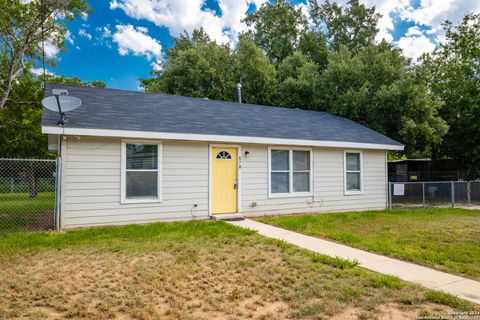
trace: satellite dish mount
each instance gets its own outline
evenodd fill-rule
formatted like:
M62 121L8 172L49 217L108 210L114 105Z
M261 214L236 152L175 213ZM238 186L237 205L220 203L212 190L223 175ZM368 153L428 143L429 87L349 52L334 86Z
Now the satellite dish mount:
M64 89L52 89L53 96L46 97L42 100L42 104L45 108L49 110L58 112L60 116L60 120L57 125L63 126L69 122L66 116L66 112L74 110L81 106L82 102L78 97L68 96L68 91Z

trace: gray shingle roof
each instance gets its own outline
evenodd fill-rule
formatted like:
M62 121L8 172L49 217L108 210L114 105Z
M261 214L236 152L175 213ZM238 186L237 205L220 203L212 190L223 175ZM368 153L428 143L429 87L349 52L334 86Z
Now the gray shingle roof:
M287 108L235 103L177 96L159 93L149 93L49 83L46 88L46 96L50 95L53 88L66 88L70 95L78 97L82 100L82 107L68 113L69 122L65 127L75 128L125 130L198 134L206 134L304 140L335 141L380 144L400 146L400 143L355 122L328 113ZM42 126L57 126L59 117L57 113L43 109Z

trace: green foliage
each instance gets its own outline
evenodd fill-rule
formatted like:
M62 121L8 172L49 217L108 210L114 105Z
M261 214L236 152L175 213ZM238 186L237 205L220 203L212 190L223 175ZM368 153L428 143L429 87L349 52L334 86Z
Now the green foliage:
M426 300L435 303L440 304L447 305L457 310L471 310L471 304L457 297L439 290L428 290L425 294Z
M157 73L156 77L148 79L142 79L141 82L146 91L157 91L187 96L232 101L235 99L235 90L236 82L234 76L234 61L229 45L218 45L208 37L202 29L195 31L191 37L185 34L175 41L175 46L167 51L167 62L163 71Z
M404 287L405 283L397 277L396 276L379 274L378 273L374 273L370 278L371 285L374 287L379 288L387 288L400 289Z
M480 42L480 14L467 14L456 28L448 20L444 25L446 33L446 41L439 46L431 55L424 56L422 64L419 68L419 76L426 78L433 93L443 100L444 104L440 111L441 116L447 121L450 127L443 144L437 151L437 157L448 157L464 163L471 178L480 178Z
M252 27L254 30L249 32L257 46L263 50L274 64L277 64L290 55L296 50L301 36L305 32L307 25L307 21L300 8L297 8L292 4L284 0L278 0L274 3L266 2L255 12L248 15L244 20L247 26Z
M31 64L41 59L41 44L43 39L48 39L50 44L64 50L66 28L65 21L71 21L75 18L91 11L86 0L67 0L45 1L35 0L31 1L13 0L0 0L0 57L1 61L0 74L0 110L4 107L14 84L14 80L18 79L22 73L27 72ZM55 60L51 59L46 62L53 65Z
M0 157L18 157L22 158L37 157L43 158L51 156L47 150L47 137L41 133L41 124L42 109L39 103L43 95L43 91L37 78L30 73L24 73L13 87L10 96L10 100L0 112L0 143Z
M175 40L174 47L167 49L167 58L164 70L155 73L153 78L141 80L146 91L159 91L174 94L234 101L236 95L235 84L241 82L244 102L266 104L330 112L351 119L406 144L405 152L396 154L394 158L415 157L449 157L466 163L472 177L480 176L480 98L479 63L480 26L478 15L467 15L461 25L454 29L450 23L446 24L448 43L442 45L431 55L424 58L421 65L415 65L399 51L386 42L373 43L378 32L377 25L380 15L375 12L375 8L360 4L358 0L351 0L343 7L328 1L323 4L310 0L308 7L315 27L308 28L306 19L299 8L284 0L266 3L255 12L246 16L245 23L252 29L239 38L238 47L233 50L228 46L215 44L202 30L195 30L191 37L186 34Z
M345 259L338 257L332 257L327 255L314 253L311 253L311 257L312 261L318 263L322 263L344 270L344 269L353 268L359 265L359 262L356 260L351 260Z
M319 70L324 70L328 63L328 58L329 50L326 43L326 38L322 33L310 30L301 35L298 50L304 54L310 61L314 62L318 66Z
M239 41L238 48L234 55L235 63L235 78L237 82L242 83L242 98L245 103L263 104L267 105L272 104L272 99L277 85L276 78L276 70L264 53L247 37L242 37Z
M72 85L77 85L94 87L101 88L105 88L106 86L105 82L99 80L95 80L88 82L89 81L84 81L77 77L73 77L69 78L63 75L58 76L54 75L46 75L46 82L57 83L67 84Z
M309 60L300 52L297 51L282 61L278 67L278 89L276 97L276 105L288 107L297 107L307 109L315 109L316 100L315 99L315 87L318 81L319 74L317 65Z
M378 32L377 25L380 15L375 12L375 7L368 8L357 0L349 0L346 6L342 7L336 2L331 2L328 0L321 5L317 0L309 0L309 7L312 19L318 30L322 30L326 28L326 36L330 46L334 51L338 51L341 46L346 46L350 51L355 52L372 44Z
M408 60L402 56L400 52L385 42L378 45L370 45L362 49L356 54L351 53L346 47L341 47L339 51L331 53L328 66L321 77L318 91L322 101L322 109L348 118L358 122L406 144L405 153L411 156L421 156L430 155L432 149L441 143L441 137L445 134L447 127L444 121L438 116L438 109L441 104L439 100L432 97L428 92L426 85L410 71Z
M41 133L41 124L42 110L40 102L43 97L44 93L41 80L36 76L30 72L24 72L15 83L12 88L9 99L4 108L0 110L0 144L0 157L23 158L46 158L53 157L54 153L47 151L47 136ZM49 75L46 80L50 82L101 87L105 87L105 83L101 81L84 82L78 78L67 78L64 76L55 76Z

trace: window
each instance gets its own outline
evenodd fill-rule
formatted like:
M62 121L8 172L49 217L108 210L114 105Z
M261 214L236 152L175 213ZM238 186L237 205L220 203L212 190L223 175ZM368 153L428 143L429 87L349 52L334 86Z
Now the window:
M226 159L227 160L231 160L232 158L229 152L225 151L221 151L217 154L216 159L222 160Z
M156 201L160 201L160 170L161 144L132 143L122 143L122 202L133 202Z
M277 196L302 195L311 193L311 150L281 149L270 149L270 196Z
M360 152L345 152L345 193L358 193L362 191L362 157Z

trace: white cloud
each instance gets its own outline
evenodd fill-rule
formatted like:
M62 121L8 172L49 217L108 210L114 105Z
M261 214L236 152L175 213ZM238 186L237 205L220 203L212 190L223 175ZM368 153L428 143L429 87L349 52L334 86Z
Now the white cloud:
M80 14L82 19L85 21L87 21L89 16L90 15L86 12L83 12Z
M158 60L158 61L151 62L150 67L151 65L152 70L155 71L159 72L163 70L163 65L161 61L162 60Z
M418 26L412 26L414 27L410 27L405 34L405 36L409 37L412 36L419 36L423 34L423 33Z
M412 0L361 0L359 1L369 7L376 6L376 11L382 15L378 22L379 33L376 39L378 41L384 39L389 42L393 41L392 33L397 25L406 21L414 22L416 26L409 29L405 35L396 42L397 45L402 45L404 50L408 51L411 57L418 57L421 50L426 50L425 53L432 48L433 42L441 42L444 38L444 32L441 24L447 19L457 24L466 13L471 12L476 13L480 12L480 0L420 0L419 5L412 6ZM341 5L345 5L347 0L336 1ZM410 46L419 46L414 53ZM428 38L422 31L427 30ZM318 0L319 3L324 3L324 0Z
M96 27L95 29L95 33L96 33L94 45L103 45L109 48L113 47L112 46L111 44L112 32L110 28L110 24L108 24L102 27Z
M118 43L118 51L121 56L132 54L138 56L143 56L150 60L155 60L154 63L160 64L162 56L162 47L159 41L147 35L148 29L143 27L135 27L132 25L116 25L116 31L113 35L113 42Z
M191 33L194 29L202 27L211 38L219 43L234 43L239 33L246 30L246 25L240 21L245 18L249 6L253 4L258 8L269 0L216 0L221 11L218 13L205 7L205 0L110 0L110 9L120 9L131 18L150 21L158 26L166 27L172 36L177 37L184 31ZM361 0L359 1L369 7L375 6L377 12L381 14L378 25L379 31L376 40L380 42L383 38L389 42L394 40L392 34L396 26L401 23L407 21L413 22L415 26L410 28L395 44L403 49L412 58L418 57L422 50L429 51L434 44L445 38L441 23L447 19L457 24L466 12L480 12L480 0L422 0L417 4L413 5L413 0ZM296 6L306 13L306 5L300 2ZM336 0L341 5L346 5L347 0ZM144 30L136 28L138 32L145 34ZM316 0L323 4L326 0ZM412 45L418 47L412 49Z
M249 4L255 4L257 8L268 0L218 0L218 4L221 12L219 16L212 10L204 8L204 0L112 0L110 3L110 9L121 9L129 16L136 19L145 19L159 26L163 26L169 29L171 35L177 37L184 31L191 33L193 30L202 27L209 36L218 43L227 43L235 40L239 32L243 31L247 27L240 21L245 17Z
M48 40L47 39L44 43L45 56L48 58L53 58L57 57L57 56L60 51L60 49L51 42Z
M39 76L43 75L44 69L42 68L31 68L30 71L36 75ZM55 76L55 74L47 69L45 69L45 74L48 75Z
M301 11L305 17L306 17L307 21L309 27L313 27L314 24L312 19L311 18L310 13L308 9L308 5L304 3L300 3L294 6L296 7L296 8L301 10Z
M71 45L75 45L74 44L73 36L69 30L67 30L65 34L65 40L71 44Z
M410 0L360 0L360 2L368 7L375 7L377 13L381 14L377 27L378 27L379 31L376 38L377 41L385 40L389 42L393 41L392 33L395 28L394 16L398 14L398 12L409 6Z
M441 24L447 19L455 24L458 24L466 13L480 13L480 1L476 0L420 0L419 6L415 8L411 6L409 6L400 11L400 15L403 20L411 21L419 25L422 25L430 28L428 33L435 36L437 42L442 40L444 37L444 32Z
M98 34L99 33L101 38L106 39L113 37L112 36L112 32L110 29L110 24L108 24L102 27L96 27L95 30ZM143 28L141 27L137 27L137 29L139 28Z
M92 39L92 35L89 33L84 29L79 29L78 32L79 35L88 39L89 40L91 40Z
M419 35L413 35L401 37L395 44L403 51L404 55L410 58L415 61L424 53L432 52L435 48L435 44L427 37L422 33Z

